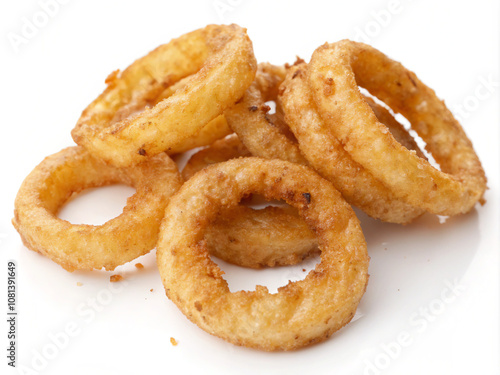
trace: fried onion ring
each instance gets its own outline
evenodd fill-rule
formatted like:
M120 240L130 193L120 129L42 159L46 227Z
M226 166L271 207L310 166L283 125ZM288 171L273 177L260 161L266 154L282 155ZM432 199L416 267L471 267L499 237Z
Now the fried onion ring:
M77 144L84 146L91 153L114 165L126 166L144 161L148 157L155 155L175 146L198 133L206 125L239 99L254 79L256 68L256 63L251 42L244 29L236 25L210 25L203 28L184 35L156 49L144 57L136 61L120 74L116 73L107 78L108 87L100 96L85 109L72 133L73 138ZM186 77L183 87L159 102L157 98L163 98L162 93L171 86Z
M278 127L274 125L267 113L270 109L264 102L275 99L278 92L278 88L284 77L284 69L267 64L263 65L259 63L259 68L255 80L245 93L242 99L232 107L225 111L226 119L231 129L237 134L241 141L253 155L268 159L279 159L305 165L307 164L305 158L303 157L295 140L288 137Z
M174 162L164 153L151 158L135 167L121 168L113 167L94 157L81 147L70 147L46 158L25 178L15 200L15 214L13 225L20 234L25 246L48 257L68 271L102 269L111 270L140 256L145 254L155 247L161 220L170 197L181 187L182 179ZM55 215L65 202L75 194L87 188L115 184L122 183L136 188L136 193L128 199L122 214L102 225L75 225L59 218Z
M288 206L278 207L269 206L259 210L247 206L239 205L222 211L215 221L207 227L205 235L207 246L211 254L227 262L246 267L253 268L272 267L296 264L317 251L317 238L294 208ZM193 155L182 172L183 177L187 180L197 172L210 165L223 162L235 158L251 155L235 134L224 139L217 141L211 146Z
M396 198L381 182L377 180L366 170L352 159L337 139L324 124L317 111L307 84L305 72L307 68L307 64L300 64L290 68L287 77L281 87L281 92L279 99L284 109L286 120L299 142L301 150L313 167L324 177L331 181L349 203L358 207L372 217L383 221L395 223L407 223L424 213L422 209L416 208ZM398 121L394 119L387 124L392 127ZM405 131L401 133L411 138ZM372 105L378 107L375 102L371 101ZM382 107L376 110L383 112Z
M413 205L438 215L454 215L470 211L482 198L486 188L486 177L478 157L461 126L434 91L421 82L414 73L374 48L361 43L345 40L332 44L326 44L318 48L313 54L308 71L309 84L319 113L331 132L338 138L352 158L388 187L394 195ZM426 147L440 166L441 171L399 144L378 120L360 93L358 85L364 88L384 102L394 111L402 114L408 119L412 127L426 143Z
M167 295L190 320L209 333L236 344L266 350L291 350L324 340L351 320L367 285L369 259L364 238L357 218L353 211L331 184L306 167L278 160L268 160L250 157L237 159L214 165L203 170L188 181L172 199L167 207L157 246L157 262ZM236 206L242 198L251 193L261 194L267 199L282 199L299 210L300 214L317 235L321 250L321 261L304 279L279 288L277 294L270 294L265 286L257 286L254 292L242 291L231 293L219 267L211 260L203 236L205 228L216 218L222 207Z

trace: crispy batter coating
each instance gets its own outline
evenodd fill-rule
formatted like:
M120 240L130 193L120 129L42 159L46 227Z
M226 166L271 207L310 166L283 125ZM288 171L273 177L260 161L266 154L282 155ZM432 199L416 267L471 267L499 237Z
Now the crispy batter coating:
M222 211L214 222L207 227L205 234L207 246L211 254L228 262L241 266L251 268L273 267L297 264L318 251L317 238L293 207L286 206L280 207L268 206L263 209L254 209L247 206L239 205Z
M284 68L276 67L269 64L260 65L255 80L245 93L242 99L237 103L225 111L226 119L231 129L237 134L241 141L253 155L268 159L278 159L285 160L296 163L306 165L307 163L294 139L290 139L287 135L280 130L280 127L274 125L272 118L268 116L269 107L264 102L276 99L279 86L284 78Z
M85 147L94 155L117 166L126 166L137 163L177 145L184 140L194 136L206 125L239 99L254 79L256 70L256 63L251 42L244 29L236 25L211 25L184 35L158 48L129 66L124 72L112 74L107 80L108 88L85 109L72 133L75 142ZM185 77L182 88L159 102L164 91Z
M292 350L324 340L351 320L367 285L369 260L365 241L356 215L332 184L322 178L309 168L278 160L268 160L251 157L236 159L208 167L190 179L170 201L161 227L157 250L157 262L167 295L189 319L208 332L235 344L266 350ZM252 193L263 195L267 199L282 199L297 209L312 230L316 233L321 251L321 262L302 281L290 282L275 294L269 293L266 287L258 286L254 292L242 291L231 293L219 267L211 259L203 237L206 228L215 219L222 208L237 205L241 198Z
M359 164L355 162L320 117L314 104L306 78L307 65L303 63L291 67L282 85L279 99L285 112L286 120L298 141L301 150L311 165L324 177L331 181L349 203L358 207L372 217L384 221L396 223L407 223L422 214L423 210L412 206L394 196L391 191ZM390 126L399 123L386 111L371 100L371 103L383 116L393 118L386 123ZM397 128L399 133L410 139L411 138L401 125ZM388 126L383 127L389 132Z
M100 269L112 270L118 266L145 254L155 247L161 220L170 197L181 187L182 179L174 162L164 153L156 156L134 167L122 168L113 167L94 157L81 147L70 147L46 158L26 177L16 197L13 223L27 247L48 257L69 271ZM87 188L107 185L121 183L134 187L137 192L128 199L122 214L102 225L75 225L57 217L57 212L69 198Z
M471 143L460 125L434 91L421 82L414 73L374 48L361 43L344 40L336 43L323 45L314 52L308 70L308 80L317 109L326 126L338 138L352 158L388 187L394 195L413 205L435 214L452 215L469 212L482 197L486 188L486 179L484 171ZM408 119L412 127L427 144L426 148L440 165L441 171L399 144L378 120L360 93L358 85L364 88L384 102L394 111L403 115Z
M213 164L226 161L234 158L251 156L251 154L235 134L233 134L223 139L216 141L208 147L199 151L191 156L182 171L182 175L185 180L189 180L195 173L208 166Z

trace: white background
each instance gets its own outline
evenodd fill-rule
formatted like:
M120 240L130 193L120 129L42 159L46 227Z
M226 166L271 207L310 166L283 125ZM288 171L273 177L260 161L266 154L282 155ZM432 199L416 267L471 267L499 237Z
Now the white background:
M246 373L293 374L313 371L319 374L499 374L499 197L499 86L499 6L495 0L462 1L399 0L398 13L387 17L390 1L220 1L230 6L221 14L216 11L212 0L200 1L81 1L73 0L64 5L17 51L9 40L9 33L21 34L25 16L29 21L42 9L37 1L1 1L0 14L1 185L0 204L0 311L7 309L5 287L7 259L15 259L18 270L18 364L33 369L33 359L51 345L50 335L60 333L70 321L77 327L77 334L34 373L61 374L215 373L220 374ZM139 56L183 33L213 23L234 23L247 27L258 60L277 63L293 62L296 54L308 60L314 49L324 42L356 37L357 29L369 33L370 43L418 74L452 108L469 102L463 126L474 144L489 178L487 204L462 217L452 218L441 224L438 218L427 215L407 227L378 223L360 214L371 257L370 282L355 321L322 344L290 353L265 353L234 346L209 335L188 321L165 296L152 253L140 260L147 267L139 272L132 264L116 270L125 276L121 291L109 293L109 272L65 272L61 267L23 247L10 222L15 195L24 177L46 156L74 143L69 134L84 107L104 89L104 79L113 69L124 68ZM119 213L132 189L123 187L96 190L69 204L61 215L73 221L101 222ZM254 287L258 283L275 287L304 276L300 268L245 272L223 264L232 290ZM7 324L0 324L0 367L3 374L6 367ZM475 99L476 91L486 79L497 83L488 94ZM411 343L400 350L393 344L402 332L408 332ZM441 299L450 283L457 283L455 300ZM109 295L113 296L89 312L89 300ZM171 346L170 337L177 338L179 346Z

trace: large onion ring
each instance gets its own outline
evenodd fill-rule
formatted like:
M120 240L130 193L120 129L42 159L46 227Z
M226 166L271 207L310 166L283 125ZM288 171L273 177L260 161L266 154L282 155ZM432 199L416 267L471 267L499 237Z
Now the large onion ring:
M254 79L256 68L256 63L251 42L245 30L236 25L211 25L184 35L156 49L127 68L123 73L110 76L107 81L108 87L100 96L85 109L72 133L75 142L85 147L93 154L114 165L123 166L139 163L148 157L167 150L199 132L206 125L239 99ZM183 87L157 104L157 100L168 87L188 76Z
M389 188L395 195L411 204L440 215L453 215L468 212L482 197L486 188L486 179L484 171L471 143L460 125L434 91L422 83L415 74L377 50L365 44L345 40L332 44L325 44L315 51L309 64L308 77L318 111L330 130L342 143L353 159L362 165ZM378 120L359 92L358 84L383 101L396 112L403 114L409 121L412 127L427 144L427 148L441 167L441 172L426 161L402 147Z
M331 181L348 202L358 207L372 217L385 221L395 223L408 223L423 213L422 209L416 208L397 198L379 181L360 165L353 160L330 130L324 124L317 111L307 84L305 73L307 64L300 64L290 68L286 78L281 87L280 101L285 113L286 120L298 140L302 152L313 167L324 177ZM388 126L395 126L399 133L406 137L411 138L405 131L401 132L402 126L380 107L372 100L372 104L379 112L384 113ZM406 141L410 146L412 141ZM390 117L393 121L387 121ZM384 127L388 133L388 127Z
M350 321L365 290L368 279L368 257L365 240L357 218L353 211L331 184L306 167L278 160L266 160L251 157L237 159L208 167L186 182L169 203L162 223L157 249L157 262L167 295L189 319L208 332L236 344L267 350L290 350L324 340ZM277 294L270 294L266 287L258 286L254 292L242 291L231 293L219 267L211 260L203 238L204 230L222 208L237 205L241 198L252 193L262 194L266 199L282 199L299 210L300 214L317 235L321 250L321 262L302 281L292 282L279 289Z
M112 270L118 266L145 254L155 247L158 235L160 223L169 199L181 186L182 179L174 162L164 153L156 156L134 167L122 168L113 167L93 157L82 147L70 147L46 158L24 180L15 200L15 215L13 223L27 247L48 257L69 271L100 269ZM62 205L75 194L87 188L107 185L115 183L122 183L135 187L136 193L129 198L122 214L100 226L88 225L74 225L55 216Z
M258 210L242 205L237 205L221 212L215 221L208 226L205 233L206 242L211 254L228 262L250 268L257 268L290 265L299 263L306 257L317 251L317 240L303 219L299 217L295 209L289 206L275 207L269 206ZM240 157L251 155L235 134L226 138L215 142L211 146L200 151L192 156L182 172L183 177L187 180L197 172L209 165Z

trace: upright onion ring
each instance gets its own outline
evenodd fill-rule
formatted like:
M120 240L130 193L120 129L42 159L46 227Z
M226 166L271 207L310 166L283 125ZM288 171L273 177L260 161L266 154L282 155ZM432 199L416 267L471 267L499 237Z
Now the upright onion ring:
M27 247L48 257L69 271L100 269L112 270L118 266L145 254L155 247L161 220L170 197L181 187L182 179L174 162L165 154L157 155L134 167L122 168L113 167L94 157L81 147L70 147L46 158L24 180L15 200L15 216L12 222ZM136 188L136 193L128 199L122 214L100 226L88 225L75 225L60 219L56 215L61 206L73 195L87 188L107 185L121 182Z
M309 82L318 111L330 130L340 140L351 157L386 185L398 197L411 204L435 214L452 215L469 212L482 198L486 188L486 179L484 171L471 143L460 125L434 91L422 83L415 74L374 48L364 44L344 40L333 44L326 44L318 48L313 54L308 71ZM426 161L402 147L378 120L360 93L358 85L366 89L383 101L396 112L403 114L409 121L412 127L427 144L427 148L441 167L441 172Z
M357 218L353 211L331 184L306 167L278 160L266 160L251 157L233 160L208 167L186 182L167 207L157 246L157 262L167 295L189 319L208 332L235 344L266 350L291 350L324 340L351 320L367 285L369 260L365 241ZM211 260L203 238L204 230L222 208L236 205L241 198L251 193L258 193L269 199L282 199L299 210L300 214L317 234L321 250L321 262L302 281L292 282L279 289L277 294L270 294L266 287L258 286L254 292L242 291L231 293L219 267Z
M278 88L284 78L285 74L284 68L277 67L270 64L259 64L255 81L249 87L239 102L225 111L225 116L229 126L238 136L241 141L253 155L269 159L279 159L305 165L307 164L305 158L303 157L295 140L288 137L277 127L273 123L267 113L270 108L264 102L275 99L278 92Z
M285 112L286 120L299 142L300 149L311 165L324 177L331 181L349 203L358 207L372 217L385 221L395 223L408 223L423 213L424 211L399 200L382 184L360 165L353 160L330 130L325 126L316 109L305 76L307 64L300 64L290 68L286 78L282 85L279 100ZM406 138L411 138L405 131L401 132L402 126L387 113L384 117L392 118L392 121L387 121L388 126L394 126ZM372 103L377 110L384 113L373 101ZM411 140L406 142L411 144Z
M136 61L120 74L116 73L107 78L108 88L85 109L72 133L75 142L85 147L93 154L114 165L125 166L138 163L171 147L196 134L207 124L239 99L254 79L256 68L256 63L251 42L245 30L236 25L211 25L184 35L156 49L144 57ZM164 91L183 78L186 78L182 88L159 102Z

